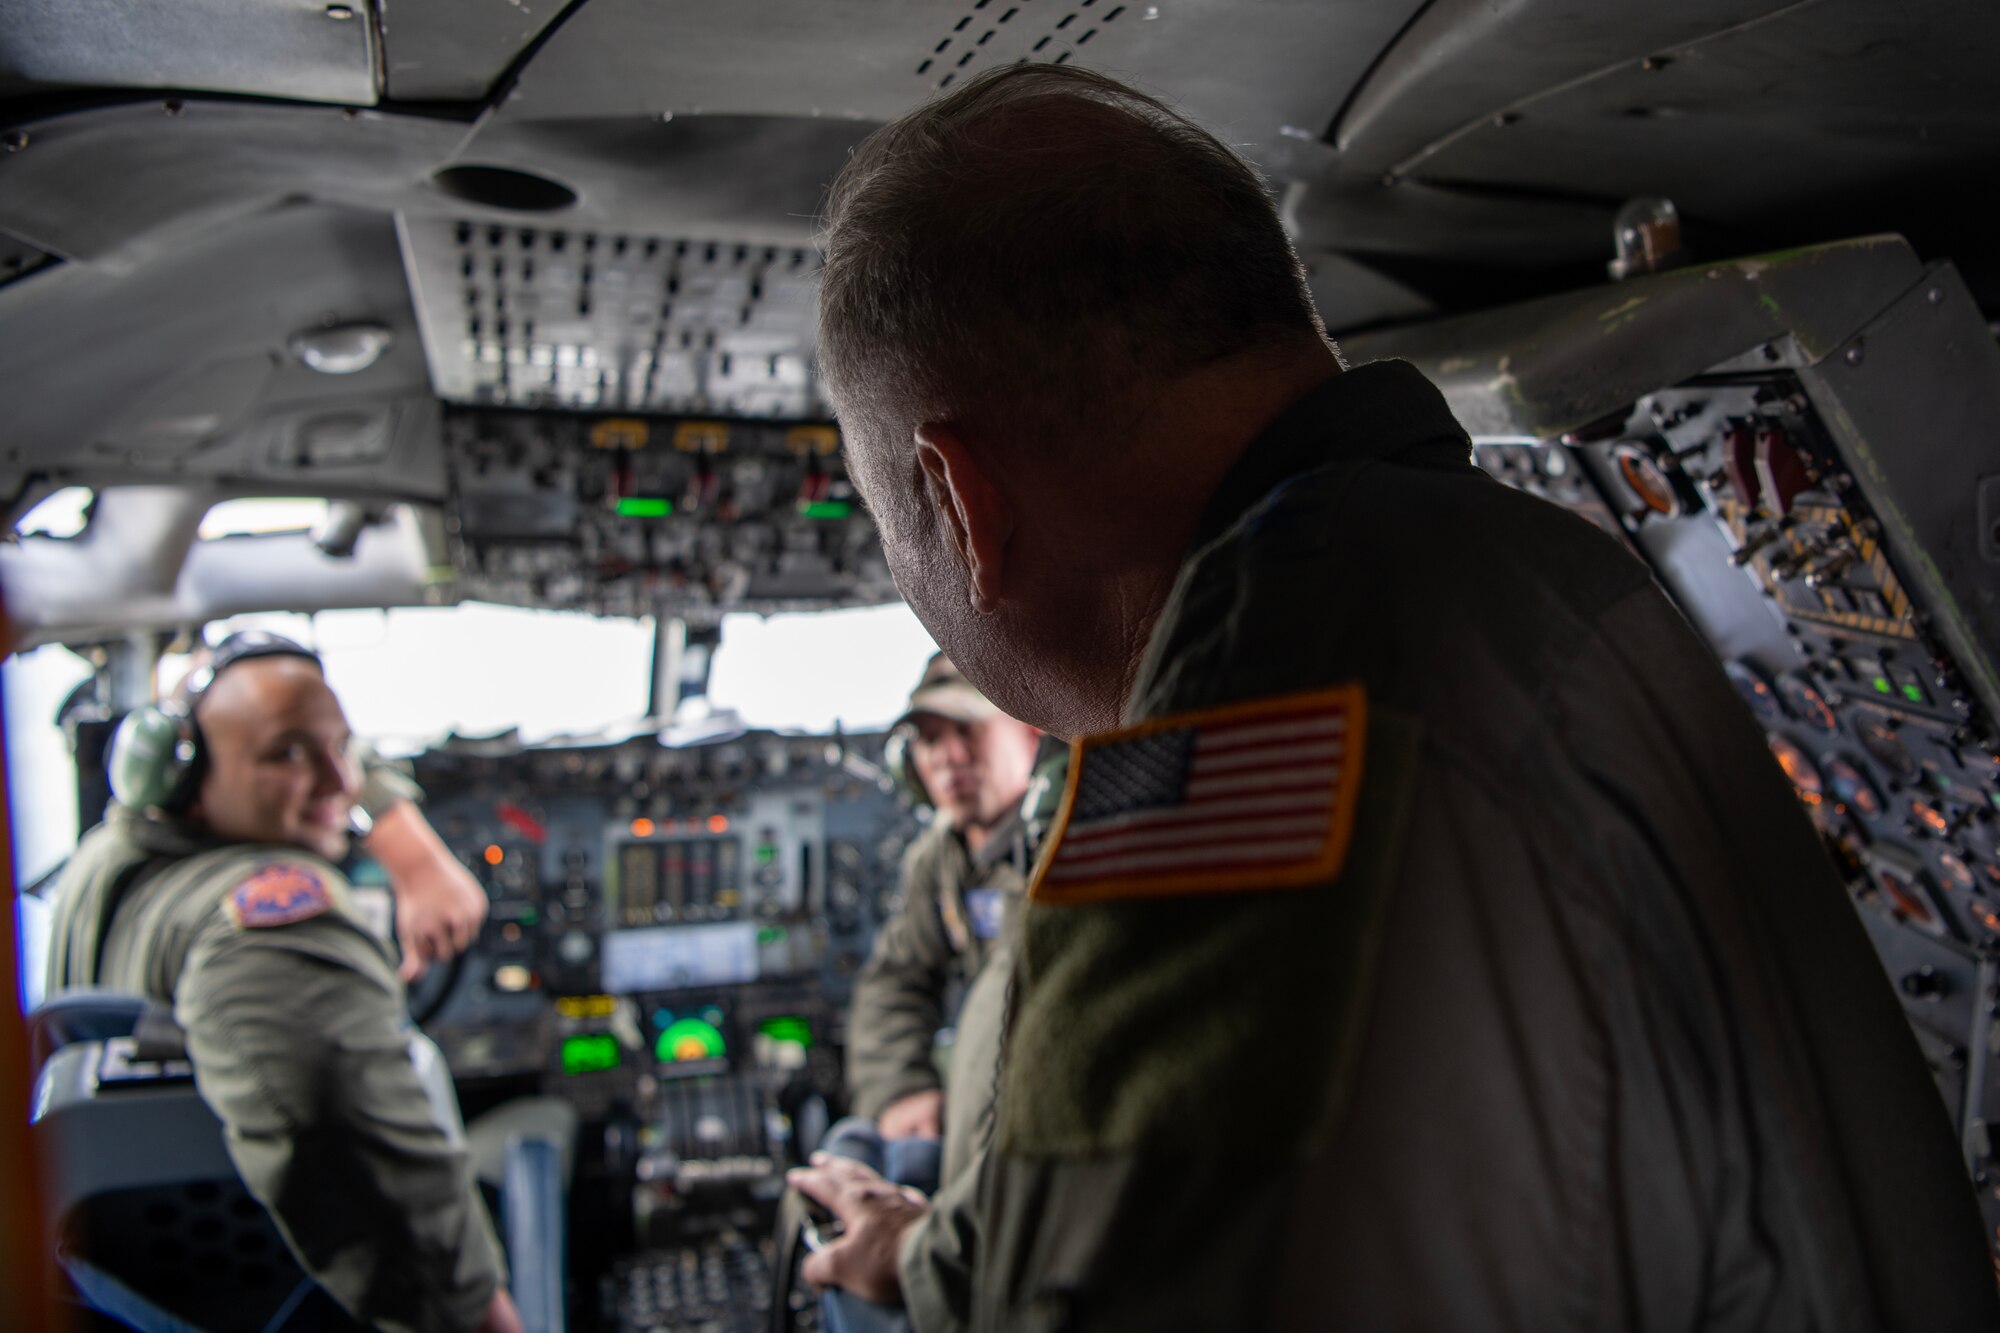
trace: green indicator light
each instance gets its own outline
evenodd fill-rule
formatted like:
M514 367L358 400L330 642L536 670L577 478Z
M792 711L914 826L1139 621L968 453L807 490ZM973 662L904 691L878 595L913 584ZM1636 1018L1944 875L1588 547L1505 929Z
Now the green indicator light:
M847 518L852 514L853 506L849 501L818 501L808 503L802 506L801 513L809 519L824 520L835 520Z
M528 926L532 926L538 923L539 919L539 915L537 911L533 909L529 909L522 914L520 918L521 923Z
M673 512L673 502L667 498L631 496L622 498L617 502L616 511L621 516L650 518L669 517Z
M1902 687L1904 696L1912 702L1922 704L1924 700L1923 691L1919 685L1910 682Z
M804 1018L793 1016L770 1018L760 1024L759 1032L774 1041L783 1042L809 1049L813 1044L810 1025Z
M1894 692L1891 683L1885 676L1875 676L1872 681L1872 687L1878 693L1887 695Z
M759 945L770 945L784 942L788 937L788 930L781 926L766 926L759 930L757 940Z
M760 864L768 864L776 858L777 850L773 845L765 844L756 848L755 859Z
M621 1052L616 1038L609 1034L589 1034L565 1037L562 1042L560 1056L563 1072L571 1076L614 1069L621 1063Z
M655 1049L657 1058L663 1063L722 1058L727 1052L722 1035L714 1026L699 1019L687 1018L676 1021L660 1034Z

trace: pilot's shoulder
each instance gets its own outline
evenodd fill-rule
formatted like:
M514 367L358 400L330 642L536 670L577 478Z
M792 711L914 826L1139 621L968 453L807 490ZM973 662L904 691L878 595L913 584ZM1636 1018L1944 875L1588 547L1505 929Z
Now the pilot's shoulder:
M1031 889L1035 902L1052 905L1249 893L1324 883L1339 878L1347 857L1368 743L1370 699L1363 682L1348 681L1169 713L1075 743L1063 796Z
M338 873L329 866L307 857L274 857L241 867L222 902L224 915L238 930L263 930L289 926L336 911L335 889Z
M1421 746L1419 727L1398 709L1376 706L1361 683L1350 682L1166 715L1077 745L1062 810L1038 869L1024 935L1023 987L1011 1042L1035 1056L1008 1064L1005 1148L1037 1155L1196 1148L1228 1137L1243 1104L1272 1108L1255 1151L1286 1155L1319 1132L1338 1057L1323 1064L1295 1059L1302 1016L1335 1058L1352 1038L1374 958Z
M215 928L229 934L275 931L324 917L343 918L354 911L351 889L338 868L305 850L261 844L246 844L210 850L180 863L174 874L188 888L170 891L208 918Z

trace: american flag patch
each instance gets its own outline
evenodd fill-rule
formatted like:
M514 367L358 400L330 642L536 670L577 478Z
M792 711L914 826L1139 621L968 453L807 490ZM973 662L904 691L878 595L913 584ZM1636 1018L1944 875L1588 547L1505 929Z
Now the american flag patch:
M1036 901L1055 904L1291 887L1323 882L1338 875L1348 847L1362 767L1366 717L1365 690L1358 684L1159 719L1076 743L1063 804L1031 895Z

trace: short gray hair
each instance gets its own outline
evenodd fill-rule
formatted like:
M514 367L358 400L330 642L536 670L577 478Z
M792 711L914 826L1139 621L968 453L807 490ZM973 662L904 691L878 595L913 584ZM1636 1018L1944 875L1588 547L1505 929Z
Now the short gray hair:
M1237 353L1325 339L1301 266L1260 177L1244 160L1206 131L1160 101L1103 75L1071 66L1028 64L997 69L891 123L864 140L831 188L823 222L819 355L823 376L844 408L882 415L1000 411L1026 430L1092 421L1139 378L1169 376Z

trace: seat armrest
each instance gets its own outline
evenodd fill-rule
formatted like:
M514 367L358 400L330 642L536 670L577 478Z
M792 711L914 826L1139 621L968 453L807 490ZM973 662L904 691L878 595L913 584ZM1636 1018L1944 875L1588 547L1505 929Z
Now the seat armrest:
M65 1046L88 1041L100 1042L133 1034L147 1003L138 996L98 990L77 990L48 999L28 1016L30 1070L39 1071L51 1055Z

